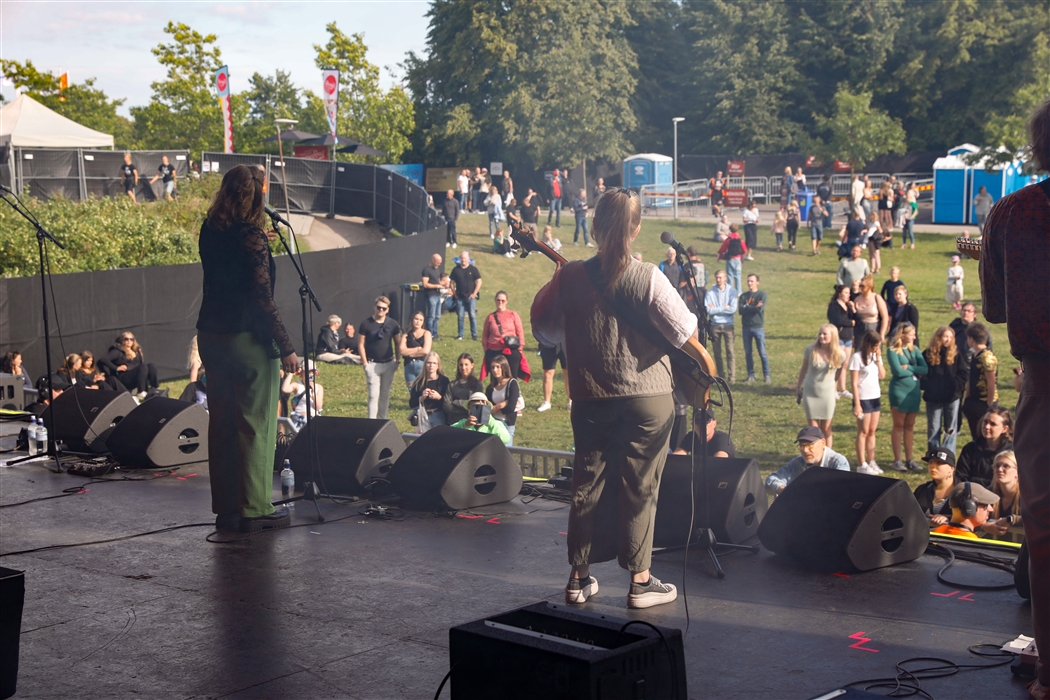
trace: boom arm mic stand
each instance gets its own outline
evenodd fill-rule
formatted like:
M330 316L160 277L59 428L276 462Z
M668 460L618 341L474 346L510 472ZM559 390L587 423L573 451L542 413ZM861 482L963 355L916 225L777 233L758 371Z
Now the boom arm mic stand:
M42 312L45 348L46 374L46 387L49 408L53 401L51 384L53 380L52 371L47 286L49 270L45 264L45 247L48 240L61 249L67 248L53 236L26 207L17 194L0 184L0 198L35 227L39 254L39 267L42 296ZM45 412L47 421L48 439L46 455L55 459L55 473L63 472L55 438L54 413L50 409ZM9 465L23 462L36 458L36 454L8 462Z

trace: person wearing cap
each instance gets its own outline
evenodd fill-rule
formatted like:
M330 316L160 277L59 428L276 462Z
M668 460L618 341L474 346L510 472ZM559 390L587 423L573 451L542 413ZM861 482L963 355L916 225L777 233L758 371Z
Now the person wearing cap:
M693 454L694 446L699 447L703 435L702 430L706 435L706 456L711 457L736 458L735 447L727 433L716 430L717 422L711 409L696 410L693 415L693 431L684 436L674 454L679 455Z
M960 310L964 296L963 280L965 272L960 263L960 255L954 255L951 257L952 265L948 268L947 281L946 301L952 304L952 308L956 310Z
M306 425L308 409L312 418L320 414L324 403L324 387L315 381L318 373L316 364L312 361L304 360L296 374L285 374L282 380L281 392L290 396L290 418L297 431L302 429ZM307 381L311 382L309 391L307 391ZM297 377L302 381L293 381Z
M53 401L65 391L71 388L71 384L60 374L56 372L49 375L42 375L35 384L38 395L36 401L25 406L24 411L39 416L43 414Z
M931 530L936 534L948 534L966 538L979 539L975 531L987 522L1000 498L997 494L978 483L970 482L960 482L953 487L949 500L952 512L951 521Z
M847 458L828 447L823 433L819 427L808 426L799 431L796 441L800 454L766 478L765 485L768 491L774 495L778 495L798 476L804 471L812 467L832 468L844 471L851 471Z
M932 447L922 459L927 462L931 480L920 485L914 491L914 496L925 514L931 525L943 525L948 523L951 516L949 498L955 485L956 458L953 451L944 447Z
M485 418L483 422L479 422L473 409L477 406L492 406L484 393L479 391L470 395L468 402L468 408L469 412L467 417L455 423L450 427L469 429L480 433L493 434L500 438L504 445L509 445L512 439L505 424L491 415L490 411L482 412Z

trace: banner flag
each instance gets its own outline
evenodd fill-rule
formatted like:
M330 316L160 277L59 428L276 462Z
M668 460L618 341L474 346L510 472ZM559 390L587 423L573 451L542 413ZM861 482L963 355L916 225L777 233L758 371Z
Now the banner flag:
M322 95L331 135L335 137L337 133L337 116L339 81L339 70L323 70L323 88Z
M231 104L230 100L231 96L229 81L229 77L228 66L223 66L215 72L214 78L215 82L215 87L217 92L222 113L223 123L223 135L224 153L234 153L232 119Z

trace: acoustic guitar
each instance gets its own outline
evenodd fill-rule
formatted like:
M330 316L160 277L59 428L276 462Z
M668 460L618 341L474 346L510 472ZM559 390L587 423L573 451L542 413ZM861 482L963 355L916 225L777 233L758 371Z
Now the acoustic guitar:
M956 240L956 246L959 253L964 254L974 260L980 260L982 245L982 238L972 238L965 236L959 236Z
M690 404L698 408L707 408L710 404L710 388L715 383L716 365L704 346L691 336L682 348L675 348L668 343L667 352L672 365L676 394L687 397ZM555 263L558 268L567 263L567 259L544 242L536 238L532 231L526 228L516 216L508 215L510 234L520 252L520 257L524 258L534 252L543 254Z

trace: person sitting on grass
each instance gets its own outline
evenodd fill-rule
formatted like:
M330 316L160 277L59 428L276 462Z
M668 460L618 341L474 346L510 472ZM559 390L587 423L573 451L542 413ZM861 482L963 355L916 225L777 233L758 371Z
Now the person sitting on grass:
M980 484L971 482L960 482L953 487L949 501L952 512L951 521L932 530L936 534L945 534L974 539L979 539L976 531L986 523L1000 500L999 496Z
M947 524L951 516L950 496L956 484L955 475L956 458L953 451L944 447L932 447L924 458L928 465L930 480L918 486L914 491L915 497L932 527Z
M490 404L485 394L481 392L474 392L469 399L468 408L469 412L467 418L458 421L451 426L453 427L473 430L477 432L495 435L500 438L504 445L509 445L511 441L511 436L504 423L491 415ZM482 410L474 410L480 407Z
M766 490L777 496L796 478L803 472L812 467L832 468L844 471L850 471L848 460L842 455L829 448L820 427L808 426L800 431L796 439L800 455L795 457L779 470L771 474L765 481Z
M979 423L979 436L963 447L959 454L958 473L961 480L979 483L988 488L992 487L996 475L994 465L996 457L1001 451L1013 449L1012 437L1013 425L1010 412L1006 407L995 406L986 413Z
M990 520L981 528L986 532L995 536L1004 536L1010 528L1020 529L1022 525L1022 519L1020 505L1020 493L1016 455L1013 450L1005 450L996 455L994 464L995 478L992 489L995 494L999 495L1000 501L996 504Z
M320 331L317 341L316 349L318 361L322 362L340 364L360 364L360 359L350 355L349 350L342 347L338 335L339 330L342 325L342 319L337 315L329 315L326 326Z
M736 458L735 447L727 433L716 430L717 422L711 409L696 410L693 415L693 430L684 436L678 447L672 454L685 455L693 453L694 447L698 449L701 443L702 431L706 432L706 455L709 457Z
M304 360L297 374L288 374L284 376L281 386L281 391L290 395L290 418L297 431L302 429L306 425L308 409L311 417L315 417L322 412L324 401L324 387L316 382L317 368L315 364ZM310 401L307 396L307 381L311 382ZM293 381L296 377L301 381Z

